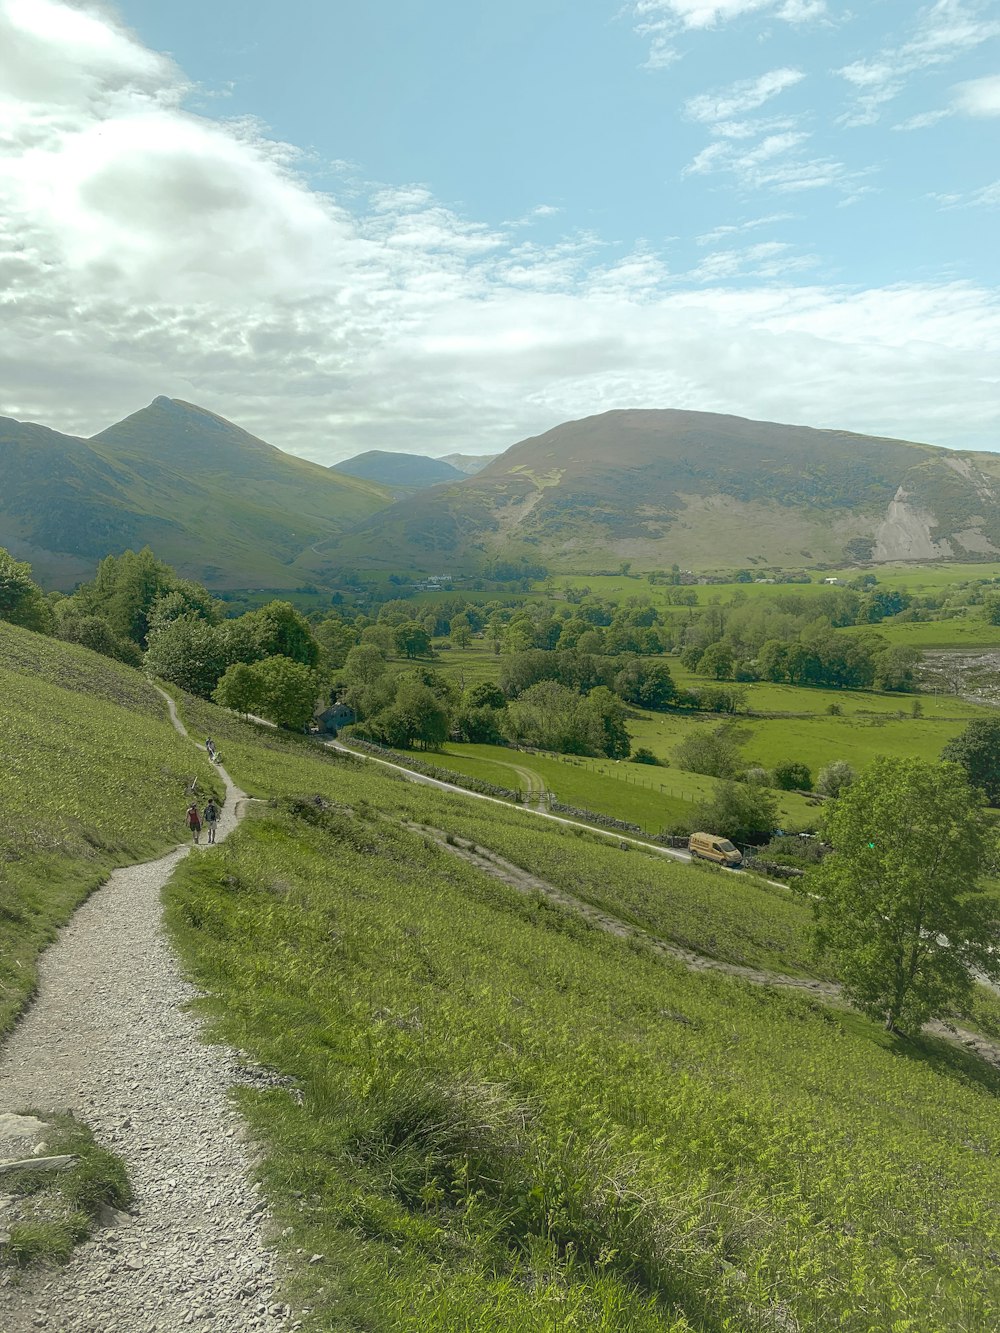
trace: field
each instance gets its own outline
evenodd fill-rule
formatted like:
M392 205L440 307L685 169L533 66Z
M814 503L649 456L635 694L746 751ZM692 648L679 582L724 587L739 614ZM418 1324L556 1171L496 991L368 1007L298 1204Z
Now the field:
M163 701L139 673L98 655L0 622L0 758L5 776L0 791L0 1034L6 1031L34 988L36 955L88 893L104 879L112 867L159 855L182 838L186 788L195 780L206 793L217 780L207 762L169 726Z
M901 564L872 566L870 570L881 586L900 589L912 593L936 593L965 580L993 579L1000 577L1000 563L942 563L929 564ZM653 604L666 608L669 585L650 583L645 575L559 575L537 582L532 588L536 593L550 595L566 588L588 587L594 596L617 602L636 596L648 597ZM725 603L738 591L751 598L772 596L776 593L805 595L823 590L825 577L840 578L847 584L861 572L857 567L811 571L811 582L806 584L727 583L686 586L685 590L695 592L699 606L716 600Z
M527 790L526 770L561 802L597 810L636 823L654 833L712 793L714 781L677 768L673 751L695 728L729 726L747 764L770 768L786 758L805 762L814 776L831 760L846 760L859 769L881 754L937 759L944 745L974 718L987 715L992 710L950 695L889 693L823 689L760 682L744 684L746 710L766 717L737 715L734 719L691 712L634 712L627 725L634 748L646 747L671 767L664 769L601 760L524 754L494 747L449 744L433 762L504 785ZM484 640L474 640L467 648L443 652L434 667L465 688L497 677L502 660ZM817 810L801 797L785 793L779 798L783 827L815 828ZM678 687L691 688L711 683L682 667L675 657L666 659ZM952 627L966 623L952 619L939 624ZM923 716L911 716L917 700Z
M553 829L516 810L430 790L187 703L189 721L220 736L232 774L249 792L272 800L213 856L183 863L167 890L169 920L220 1035L298 1082L302 1104L280 1089L239 1094L264 1151L261 1173L290 1254L317 1257L296 1262L296 1296L310 1307L309 1330L604 1330L608 1333L795 1330L980 1330L1000 1324L1000 1282L992 1256L1000 1244L1000 1131L995 1111L1000 1077L959 1050L929 1039L901 1043L855 1015L808 998L689 970L634 940L608 934L542 894L520 892L465 861L434 832L471 840L651 934L724 960L808 972L805 904L753 880L622 852L589 834Z
M532 794L546 793L562 804L596 812L639 825L645 832L655 835L674 822L689 817L693 804L712 799L717 784L714 779L675 768L666 769L599 758L563 756L489 746L449 742L427 758L436 766ZM779 807L784 827L813 828L816 822L816 806L795 793L780 793Z

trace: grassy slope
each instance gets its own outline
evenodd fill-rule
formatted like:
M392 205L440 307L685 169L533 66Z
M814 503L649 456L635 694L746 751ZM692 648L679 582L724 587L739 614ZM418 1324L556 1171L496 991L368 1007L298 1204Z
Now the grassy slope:
M196 777L205 792L217 781L209 764L170 727L162 700L138 672L82 649L0 623L0 759L4 774L0 797L0 1031L5 1031L34 988L36 956L84 897L116 866L155 856L181 839L186 785Z
M412 820L468 835L678 938L746 958L795 959L801 942L802 909L783 895L740 902L725 877L625 856L585 835L530 833L513 811L441 795L255 732L198 705L192 719L222 736L233 775L255 794L322 793L339 807L322 812L312 800L264 814L227 843L221 857L183 864L168 891L172 924L227 1037L302 1082L302 1106L278 1091L246 1094L246 1111L268 1146L263 1173L292 1250L324 1256L298 1273L313 1329L706 1330L901 1328L937 1331L994 1327L1000 1319L1000 1285L991 1255L1000 1243L998 1078L935 1042L895 1043L867 1022L794 997L687 972L499 884L402 826Z

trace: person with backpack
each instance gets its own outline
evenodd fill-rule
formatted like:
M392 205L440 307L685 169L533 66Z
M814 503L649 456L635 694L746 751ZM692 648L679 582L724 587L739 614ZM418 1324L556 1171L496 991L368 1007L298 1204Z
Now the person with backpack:
M193 801L188 808L186 814L186 822L192 833L194 843L198 844L200 839L201 823L197 804Z
M207 840L209 844L214 844L216 840L216 827L219 816L219 811L212 798L210 798L205 807L203 815L203 821L207 830Z

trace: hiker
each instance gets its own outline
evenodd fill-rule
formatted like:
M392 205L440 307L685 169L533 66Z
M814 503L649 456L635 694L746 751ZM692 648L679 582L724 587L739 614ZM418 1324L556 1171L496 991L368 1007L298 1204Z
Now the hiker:
M201 825L201 821L196 803L193 802L188 808L186 814L186 822L192 832L193 840L195 844L199 844Z
M207 830L207 840L209 844L214 844L216 839L216 827L219 816L219 812L214 802L214 799L210 798L204 809L203 820Z
M214 760L216 756L215 744L210 735L206 739L206 750L211 760Z

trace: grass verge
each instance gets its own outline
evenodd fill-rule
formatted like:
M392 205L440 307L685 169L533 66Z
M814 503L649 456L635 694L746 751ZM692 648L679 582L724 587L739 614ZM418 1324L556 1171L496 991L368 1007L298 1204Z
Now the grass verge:
M19 1270L53 1265L67 1261L76 1245L87 1239L103 1220L108 1209L124 1209L132 1202L132 1192L124 1162L118 1156L98 1146L89 1127L69 1114L47 1114L32 1110L23 1113L46 1122L50 1127L43 1138L45 1156L73 1155L77 1161L66 1170L55 1172L28 1168L2 1176L0 1183L10 1202L0 1217L0 1268Z

